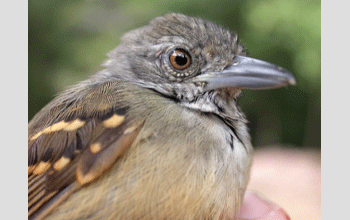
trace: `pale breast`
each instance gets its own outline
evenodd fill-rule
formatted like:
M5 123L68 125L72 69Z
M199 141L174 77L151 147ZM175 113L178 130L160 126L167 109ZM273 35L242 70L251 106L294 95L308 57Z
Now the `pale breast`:
M158 115L152 115L153 119L145 122L145 126L136 141L126 153L124 157L120 159L113 168L99 179L74 194L51 215L50 219L56 218L61 219L67 218L74 219L88 218L93 219L104 219L108 218L119 219L179 219L179 215L183 219L225 219L233 216L238 209L247 183L250 164L249 153L236 137L229 127L215 116L199 114L195 111L186 109L182 111L173 111L167 118L162 114L169 114L166 110L160 111ZM80 207L80 211L75 210L72 218L73 208L82 203L86 204ZM152 124L157 118L159 120L157 124ZM174 123L174 117L180 118Z

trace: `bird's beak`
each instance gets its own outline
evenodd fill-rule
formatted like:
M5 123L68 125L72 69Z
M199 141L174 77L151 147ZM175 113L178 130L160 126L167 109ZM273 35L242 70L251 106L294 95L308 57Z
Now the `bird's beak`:
M206 72L193 78L193 82L200 82L205 83L205 90L212 90L220 88L229 87L235 87L245 89L266 89L277 88L289 85L295 85L296 81L294 77L290 72L283 68L273 64L260 60L248 57L240 56L235 56L233 64L227 67L221 72Z

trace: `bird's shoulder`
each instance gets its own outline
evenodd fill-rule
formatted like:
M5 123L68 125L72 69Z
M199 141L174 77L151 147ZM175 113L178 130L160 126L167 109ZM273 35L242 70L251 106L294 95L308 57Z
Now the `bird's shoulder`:
M115 80L98 80L91 79L80 83L60 94L33 117L28 126L28 217L43 215L59 204L64 198L79 188L93 181L112 166L133 143L143 126L145 118L149 109L146 105L147 101L142 99L148 91L141 91L135 86Z

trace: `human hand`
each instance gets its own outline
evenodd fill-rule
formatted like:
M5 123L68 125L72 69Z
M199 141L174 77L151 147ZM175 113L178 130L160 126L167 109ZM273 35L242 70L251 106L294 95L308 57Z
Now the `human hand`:
M267 200L250 191L247 191L243 202L239 216L239 220L290 220L290 218L284 210L276 205L269 201L265 201Z

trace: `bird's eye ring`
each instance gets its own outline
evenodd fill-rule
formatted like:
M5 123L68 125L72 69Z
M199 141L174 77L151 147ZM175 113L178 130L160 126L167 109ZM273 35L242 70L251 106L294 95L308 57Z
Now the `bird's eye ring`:
M192 63L192 59L190 55L186 50L180 49L174 49L174 50L170 52L169 59L171 65L175 70L182 71L188 68L189 68Z

